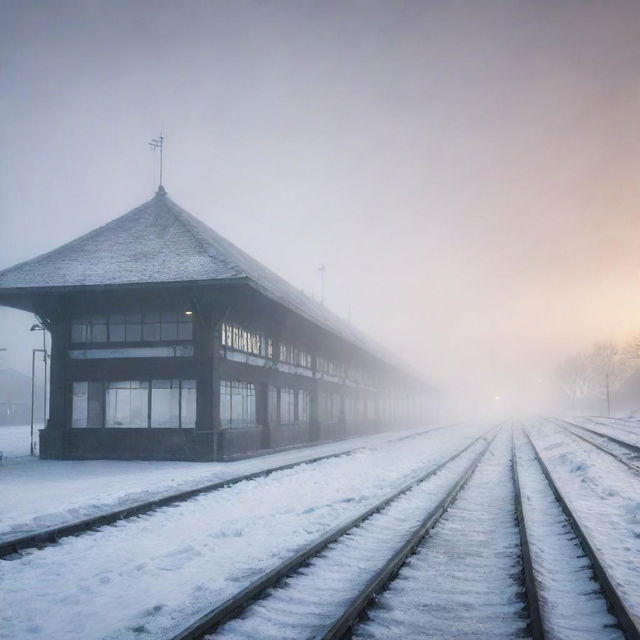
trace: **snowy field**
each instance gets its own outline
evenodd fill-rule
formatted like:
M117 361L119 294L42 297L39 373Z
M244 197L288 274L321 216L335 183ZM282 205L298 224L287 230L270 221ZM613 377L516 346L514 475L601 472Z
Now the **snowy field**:
M477 421L399 441L388 434L227 464L140 462L103 462L17 461L3 466L2 512L4 532L97 511L169 491L354 446L364 447L351 455L300 466L248 481L39 549L30 550L0 562L0 638L110 640L169 639L200 616L335 527L362 512L406 482L472 444L463 454L344 536L212 637L279 640L311 637L328 625L451 487L490 441L473 442L493 425ZM622 640L622 635L593 576L590 564L555 499L520 423L509 423L498 431L461 493L368 612L368 619L355 628L353 637L381 640L401 638L528 638L528 614L522 586L522 553L517 527L512 455L515 451L540 607L548 638L555 640ZM640 478L621 463L542 417L524 424L574 514L578 518L634 620L640 619ZM619 434L634 426L621 421L616 428Z

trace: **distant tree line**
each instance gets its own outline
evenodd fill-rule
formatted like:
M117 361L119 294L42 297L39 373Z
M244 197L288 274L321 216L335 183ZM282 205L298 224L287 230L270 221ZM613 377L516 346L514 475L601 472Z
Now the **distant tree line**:
M607 415L611 416L614 395L632 374L639 369L640 361L640 336L622 345L611 342L596 342L590 350L571 355L561 363L556 372L556 379L562 392L569 402L571 410L575 410L583 401L598 398L604 401Z

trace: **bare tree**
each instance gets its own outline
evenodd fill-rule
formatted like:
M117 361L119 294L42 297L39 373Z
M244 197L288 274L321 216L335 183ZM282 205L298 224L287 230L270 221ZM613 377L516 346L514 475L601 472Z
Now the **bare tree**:
M599 342L594 345L591 354L591 360L594 379L599 389L603 394L606 399L607 407L607 415L611 417L611 399L612 395L619 387L629 369L628 363L628 359L620 348L612 342Z
M586 395L589 391L591 384L591 371L592 365L590 353L580 353L569 357L559 366L556 372L556 377L562 390L569 399L571 403L571 409L574 410L577 399Z

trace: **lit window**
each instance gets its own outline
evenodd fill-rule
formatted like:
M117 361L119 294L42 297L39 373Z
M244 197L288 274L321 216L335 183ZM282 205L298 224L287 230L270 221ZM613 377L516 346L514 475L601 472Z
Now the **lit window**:
M268 358L272 357L272 343L271 339L266 339L262 334L249 331L239 326L228 323L222 323L220 326L220 338L222 346L230 349Z

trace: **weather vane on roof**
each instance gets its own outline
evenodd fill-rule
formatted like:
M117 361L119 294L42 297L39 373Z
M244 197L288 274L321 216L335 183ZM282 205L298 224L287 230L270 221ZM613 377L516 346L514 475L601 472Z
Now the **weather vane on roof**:
M149 147L154 150L159 149L160 159L159 189L162 190L163 163L163 146L164 138L162 132L161 132L160 136L152 139L149 143Z

